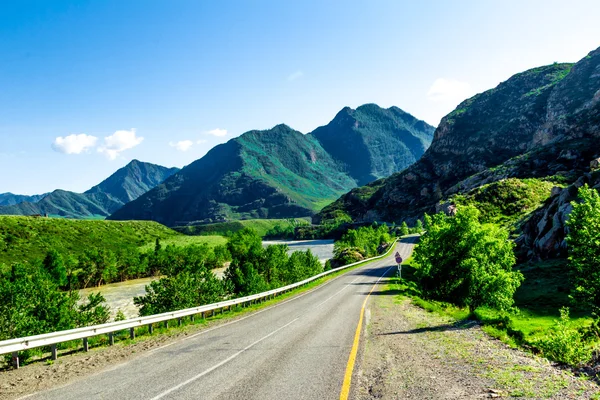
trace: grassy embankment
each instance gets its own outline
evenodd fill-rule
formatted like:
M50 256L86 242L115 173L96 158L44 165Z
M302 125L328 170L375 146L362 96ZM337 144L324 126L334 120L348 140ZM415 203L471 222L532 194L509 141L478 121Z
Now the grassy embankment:
M514 296L516 309L514 313L504 314L492 309L478 308L472 316L468 309L455 306L451 304L425 299L422 294L415 276L415 270L419 267L411 257L403 263L402 280L395 280L391 288L401 296L411 298L413 303L429 311L435 312L454 317L457 321L473 318L482 322L487 333L504 341L514 347L520 346L535 347L535 343L546 335L560 315L558 310L564 306L570 306L566 284L568 280L568 274L565 263L555 261L521 265L517 267L525 276L525 280ZM592 320L589 310L581 309L573 309L571 315L572 319L576 325L583 326L591 324ZM508 324L502 319L508 317Z
M428 300L423 297L413 271L419 267L412 258L404 262L403 279L394 283L392 289L402 296L411 298L413 303L429 311L440 313L453 317L458 321L471 318L481 321L487 333L502 340L512 346L537 350L536 344L550 333L560 315L559 308L570 307L572 328L590 326L593 321L590 310L574 306L569 297L570 290L568 266L566 259L558 259L539 262L529 262L515 266L523 273L525 279L515 294L515 313L502 313L492 309L478 308L472 316L466 308L460 308L450 304ZM552 186L564 186L559 182L549 179L519 179L511 178L483 186L463 195L456 195L452 200L458 205L472 205L480 209L482 222L491 223L504 227L516 235L520 226L531 214L548 200Z
M43 259L50 249L55 249L61 253L77 256L83 253L85 249L94 248L101 248L117 252L124 249L132 248L151 249L157 237L164 245L173 244L179 246L206 243L213 245L226 243L226 239L220 236L189 237L184 235L155 222L147 221L110 221L23 217L17 216L0 216L0 264L10 265L15 262L31 262L37 259Z

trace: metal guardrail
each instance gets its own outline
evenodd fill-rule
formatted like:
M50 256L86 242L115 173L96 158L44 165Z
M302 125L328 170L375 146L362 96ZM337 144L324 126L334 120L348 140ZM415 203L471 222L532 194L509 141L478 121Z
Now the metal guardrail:
M129 329L131 339L135 338L135 328L148 326L149 333L152 333L154 324L164 322L168 325L168 321L177 319L180 326L184 317L193 317L199 314L204 318L208 312L212 316L216 311L238 305L244 306L285 293L335 272L366 262L386 257L390 253L397 241L397 238L384 254L340 267L313 276L302 281L265 292L211 304L175 311L118 321L97 325L7 340L0 342L0 355L13 353L13 367L19 368L18 352L39 347L51 346L52 359L57 360L57 344L75 340L83 339L83 349L88 352L88 338L108 333L110 345L114 344L114 333Z

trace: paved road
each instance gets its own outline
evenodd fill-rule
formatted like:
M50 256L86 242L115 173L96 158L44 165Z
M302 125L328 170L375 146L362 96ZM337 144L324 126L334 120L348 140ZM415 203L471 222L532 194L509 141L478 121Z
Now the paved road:
M345 274L315 289L228 324L201 332L169 346L156 350L106 371L88 377L64 387L33 395L33 399L153 399L335 399L339 397L350 352L364 299L380 277L386 273L394 273L393 251L391 256ZM411 238L397 245L402 257L407 257L412 249Z

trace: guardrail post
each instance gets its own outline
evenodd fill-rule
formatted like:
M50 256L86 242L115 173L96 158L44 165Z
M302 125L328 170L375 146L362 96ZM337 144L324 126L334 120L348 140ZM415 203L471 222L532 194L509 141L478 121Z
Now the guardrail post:
M178 318L178 327L181 327L183 322L182 319L183 318Z
M20 365L19 364L19 359L18 352L13 352L12 355L12 364L15 369L19 369Z
M53 360L57 360L57 344L52 344L51 347L51 359Z
M201 318L204 319L205 319L205 314L203 311L201 314Z
M113 334L112 332L108 334L109 338L109 343L111 346L114 345L114 332Z
M169 327L169 322L167 319L164 323L164 326L167 330Z
M88 352L89 351L89 347L88 338L83 338L83 348L85 352Z
M193 323L195 319L195 316L193 315L190 316L190 321Z
M135 339L135 329L136 328L132 327L130 329L130 339L133 340Z
M151 334L153 333L153 324L148 324L148 333Z

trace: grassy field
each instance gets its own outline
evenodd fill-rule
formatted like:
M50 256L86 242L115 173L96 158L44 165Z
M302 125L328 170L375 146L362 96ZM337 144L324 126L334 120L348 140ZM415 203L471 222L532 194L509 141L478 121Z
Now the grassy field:
M121 249L138 247L154 243L157 237L166 242L171 239L175 241L187 239L183 235L156 222L140 221L113 221L81 220L11 216L0 216L0 263L28 262L45 257L48 250L53 248L64 254L71 254L76 257L89 247L101 247L117 252Z
M212 235L225 236L239 231L247 227L253 228L258 232L260 236L264 236L267 231L279 224L288 224L287 220L283 219L251 219L247 220L234 221L201 225L180 227L174 228L178 231L187 235ZM308 222L308 219L299 218L298 221Z
M172 245L180 247L191 245L196 245L207 244L210 246L225 245L228 239L223 236L216 235L204 236L194 236L179 235L160 240L163 247L168 245ZM154 249L155 242L151 242L139 247L141 251L146 251Z

